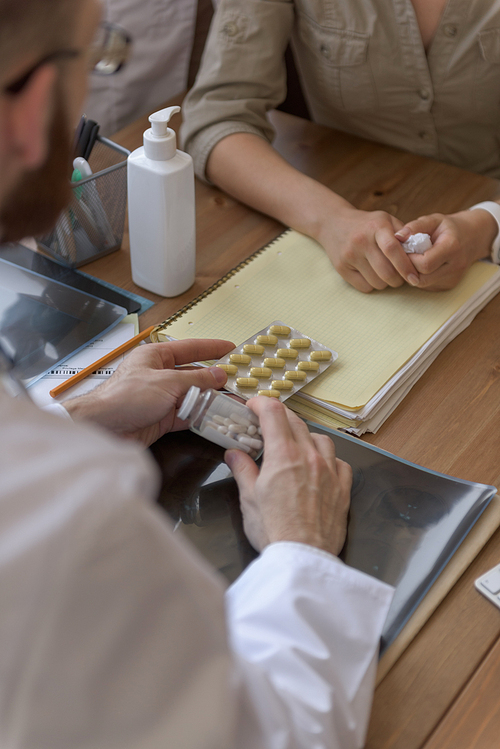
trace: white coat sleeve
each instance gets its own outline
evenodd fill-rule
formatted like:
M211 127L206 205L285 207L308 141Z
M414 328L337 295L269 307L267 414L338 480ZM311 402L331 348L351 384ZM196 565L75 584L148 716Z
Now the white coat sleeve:
M227 591L227 619L231 646L239 659L240 674L264 736L266 749L302 748L349 749L363 746L370 711L380 637L393 594L393 588L347 566L329 554L305 545L293 543L277 543L267 547L263 553Z
M0 601L0 642L9 644L0 648L0 745L25 749L237 749L350 749L361 744L368 716L378 643L391 594L390 588L345 566L329 554L289 542L271 545L225 594L223 584L155 506L156 473L135 445L110 439L103 432L40 412L28 402L3 398L0 389L0 476Z

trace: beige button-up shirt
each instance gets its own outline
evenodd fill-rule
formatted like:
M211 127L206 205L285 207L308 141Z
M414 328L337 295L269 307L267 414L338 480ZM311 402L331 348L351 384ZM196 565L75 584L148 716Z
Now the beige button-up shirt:
M310 113L315 122L500 179L500 0L448 0L432 43L426 55L411 0L221 0L211 28L201 71L184 104L183 142L195 161L196 173L204 179L206 162L212 148L222 138L234 132L251 132L271 140L274 135L265 114L285 99L286 85L284 50L291 39Z

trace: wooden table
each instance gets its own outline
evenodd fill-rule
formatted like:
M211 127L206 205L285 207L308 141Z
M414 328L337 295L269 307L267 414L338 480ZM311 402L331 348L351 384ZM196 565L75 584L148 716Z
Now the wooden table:
M500 531L497 531L376 690L367 744L370 749L492 749L500 746L500 612L472 588L474 579L500 560ZM481 312L468 328L444 350L376 435L367 435L367 441L423 466L469 480L500 486L500 294ZM384 209L404 220L435 211L449 213L498 196L499 182L446 165L349 136L276 111L270 118L277 129L276 148L296 167L326 184L362 210ZM216 189L198 182L196 188L197 210L197 273L195 285L181 297L166 300L143 291L131 282L127 236L120 251L84 267L86 272L152 299L156 305L141 316L141 328L163 320L218 279L233 266L280 233L283 228L278 222L248 209ZM117 134L116 140L132 150L142 143L142 132L149 126L146 117ZM172 126L179 125L178 115Z

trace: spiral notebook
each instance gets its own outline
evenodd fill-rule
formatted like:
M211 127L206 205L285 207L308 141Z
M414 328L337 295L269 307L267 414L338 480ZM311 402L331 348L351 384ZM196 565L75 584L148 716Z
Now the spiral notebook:
M287 404L302 415L330 426L361 434L365 431L376 431L446 344L468 325L476 314L500 290L500 268L488 262L476 262L454 290L430 293L405 285L397 289L389 288L366 295L349 286L335 271L321 246L313 240L293 230L288 230L267 246L259 250L153 331L152 338L157 340L218 337L231 340L237 345L277 318L339 353L339 359L327 371L289 400Z

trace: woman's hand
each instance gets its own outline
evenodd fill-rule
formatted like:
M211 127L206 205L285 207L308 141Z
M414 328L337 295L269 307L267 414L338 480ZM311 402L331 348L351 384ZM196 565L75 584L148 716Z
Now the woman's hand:
M369 293L374 289L383 289L388 286L399 287L406 281L412 285L419 285L419 279L414 266L394 234L404 226L400 220L383 211L369 212L358 210L346 203L342 207L338 207L335 213L326 210L315 237L324 248L336 270L346 281L360 291Z
M493 242L498 231L498 225L492 216L485 210L477 209L464 211L449 215L435 214L421 217L407 224L397 232L396 238L403 242L412 234L425 233L430 235L434 246L421 255L413 254L409 256L419 275L418 288L434 291L451 289L456 286L473 262L489 256Z

